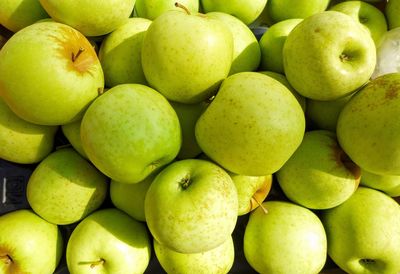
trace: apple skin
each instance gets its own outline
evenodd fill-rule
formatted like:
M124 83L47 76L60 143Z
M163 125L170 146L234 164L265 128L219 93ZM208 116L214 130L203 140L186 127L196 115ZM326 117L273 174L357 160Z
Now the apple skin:
M150 186L145 197L145 214L148 228L155 239L160 243L177 252L184 253L199 253L215 248L229 238L233 231L237 220L238 204L238 196L235 186L230 177L222 168L212 162L196 159L187 159L172 163L159 173Z
M383 192L392 197L396 197L400 196L400 176L383 175L379 175L368 172L369 171L362 170L361 173L361 185L379 190Z
M135 0L119 0L99 1L94 4L94 2L90 0L71 0L67 1L49 0L39 0L41 4L46 11L55 21L66 24L76 29L86 36L99 36L107 34L111 32L126 22L130 16L134 8Z
M314 130L305 133L302 143L293 155L277 173L277 179L283 191L288 198L294 202L310 209L325 209L335 207L347 200L354 192L360 183L361 171L359 167L353 163L348 158L338 144L334 133L324 130Z
M75 150L83 157L87 159L88 158L82 146L80 134L81 119L71 123L65 124L61 126L62 131L64 135L70 143Z
M259 273L299 273L316 274L320 272L325 264L327 252L327 240L323 225L317 216L310 210L301 206L292 203L280 201L269 201L262 204L268 213L264 212L261 207L250 213L250 217L247 225L245 229L243 246L245 258L252 267Z
M385 7L385 13L388 24L390 30L400 26L399 13L400 15L400 1L398 0L391 0L389 1L388 1Z
M234 16L241 20L244 24L248 25L256 20L263 10L268 0L254 0L250 1L242 0L200 0L201 4L203 8L206 13L211 12L223 12Z
M35 169L29 179L26 193L29 204L35 212L44 219L51 223L63 225L70 224L79 221L98 208L102 203L106 196L108 187L107 178L85 159L81 156L72 148L65 148L56 151L47 156Z
M148 233L144 224L137 221L121 211L114 208L97 210L79 223L72 233L67 245L66 254L66 259L69 270L71 274L107 273L120 274L133 273L138 274L143 273L149 264L151 252L151 243Z
M400 40L400 28L395 28L386 32L383 36L377 49L377 63L373 74L370 79L374 79L382 75L396 72L400 72L399 61L393 56L397 56L400 52L400 48L396 46L396 41Z
M338 11L348 15L355 19L358 22L365 26L370 33L374 41L377 47L383 35L387 30L388 28L385 16L380 10L371 4L367 3L363 1L347 1L337 4L329 9L332 10Z
M92 103L84 115L81 125L81 139L84 150L90 160L99 170L112 179L122 183L136 183L141 181L151 173L172 161L179 152L181 144L181 131L178 117L170 104L162 95L152 88L138 84L123 84L111 88Z
M351 93L360 87L368 81L374 70L376 62L376 50L374 42L369 34L361 24L357 22L349 16L336 11L325 11L306 18L293 29L288 36L283 48L283 56L284 70L287 78L290 83L299 93L305 97L316 100L333 100Z
M145 33L151 23L150 20L142 18L129 18L127 22L106 36L104 40L102 41L99 52L99 57L104 73L105 81L105 85L110 88L119 84L130 83L147 84L142 68L141 59L142 44Z
M371 81L355 94L344 107L339 116L337 124L337 136L340 145L349 157L359 166L363 169L372 173L384 175L400 175L400 140L393 137L400 134L400 125L394 117L400 116L400 97L398 94L398 87L400 87L400 73L392 73L383 75Z
M54 142L54 137L58 127L54 126L43 126L30 123L20 118L11 111L4 101L0 97L0 143L2 144L0 147L0 158L16 163L27 164L37 163L47 156L52 151Z
M42 19L50 17L48 15L41 5L38 0L2 0L2 3L0 11L0 24L13 32L16 32Z
M274 24L264 33L259 42L259 44L261 51L261 57L260 70L273 71L279 73L284 73L283 60L282 52L283 50L283 46L285 42L287 37L294 27L298 25L303 19L287 19Z
M355 193L346 201L337 207L330 209L321 212L321 218L327 234L328 242L328 254L338 266L348 273L360 274L363 273L379 273L386 274L399 273L400 269L399 253L400 241L400 207L394 200L382 192L372 189L364 187L359 187Z
M164 13L155 19L148 29L143 41L142 56L142 65L144 73L149 85L164 95L167 99L183 103L197 103L206 100L215 93L223 79L227 77L231 67L233 51L233 39L230 30L220 21L203 14L189 14L184 11L173 10Z
M207 156L227 170L237 174L253 176L262 176L269 175L277 171L290 157L300 144L304 134L305 126L304 114L300 105L292 93L280 82L266 75L256 72L242 72L230 76L223 82L216 96L204 113L198 119L195 130L196 138L200 147Z
M153 244L156 256L162 267L167 273L182 274L188 273L205 274L213 273L214 274L227 274L231 268L234 262L234 243L232 237L231 237L215 248L204 252L187 254L174 251L154 240Z
M32 210L20 209L0 216L0 272L6 274L11 273L50 274L54 273L57 266L60 261L63 250L63 240L60 231L56 225L49 223L35 214Z
M3 47L0 52L0 94L13 112L23 119L33 123L45 125L60 125L72 122L81 118L88 105L98 96L99 90L104 87L104 82L102 69L96 54L88 40L81 33L66 25L54 22L40 22L29 26L14 34ZM84 50L78 55L81 48ZM74 60L73 56L77 56Z
M239 19L232 15L226 13L220 12L209 12L206 16L219 20L225 24L230 30L232 34L233 38L233 56L232 63L229 74L230 75L240 72L249 71L255 71L259 66L261 55L260 48L257 39L253 33L246 24L245 24Z
M152 20L156 19L159 16L165 12L172 10L180 10L180 8L175 6L176 0L136 0L135 7L136 12L138 17L146 18ZM192 13L197 13L199 10L199 0L180 0L179 3L184 6Z

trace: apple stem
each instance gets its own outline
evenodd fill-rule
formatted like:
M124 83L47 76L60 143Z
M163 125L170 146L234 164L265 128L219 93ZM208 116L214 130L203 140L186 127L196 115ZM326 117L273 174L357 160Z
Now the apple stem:
M175 4L175 8L176 7L183 9L188 15L192 15L191 14L188 8L181 4L177 2L175 2L174 6Z
M85 48L81 47L80 47L77 53L74 55L74 53L72 53L72 60L74 63L77 59L81 54L81 53L85 51Z
M105 260L101 258L99 261L92 262L90 265L90 268L94 268L99 265L103 265L105 262Z
M261 204L263 203L261 203L253 196L251 199L255 201L264 212L266 215L268 212L268 210Z
M11 257L10 257L7 255L0 255L0 260L2 260L6 263L4 264L11 264L12 260Z

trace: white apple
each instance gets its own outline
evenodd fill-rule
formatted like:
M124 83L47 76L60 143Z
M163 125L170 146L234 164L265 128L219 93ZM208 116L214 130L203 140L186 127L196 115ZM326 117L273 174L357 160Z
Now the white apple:
M175 6L176 0L136 0L135 6L135 10L138 17L141 17L153 20L165 12L172 10L176 10L181 8ZM179 4L183 5L192 13L197 13L199 10L199 0L178 0Z

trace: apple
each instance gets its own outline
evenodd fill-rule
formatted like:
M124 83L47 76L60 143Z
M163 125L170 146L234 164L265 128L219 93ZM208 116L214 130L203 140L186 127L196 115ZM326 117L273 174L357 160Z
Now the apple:
M71 274L102 273L124 274L129 273L143 273L149 264L151 252L151 244L148 233L144 224L137 221L121 211L114 208L109 208L96 211L81 221L73 231L68 242L66 252L66 258L68 269Z
M266 75L256 72L241 72L230 76L223 82L216 96L209 106L197 121L195 131L196 139L200 147L207 156L227 170L240 175L259 176L269 175L279 170L299 146L303 137L305 129L305 121L304 114L300 105L292 93L280 82Z
M125 23L130 16L133 10L135 4L135 0L120 0L100 1L94 2L90 0L71 0L67 1L49 0L39 0L41 4L46 11L55 21L66 24L76 29L86 36L101 36L109 33Z
M0 216L0 272L6 274L11 273L49 274L53 274L61 258L63 247L63 240L60 231L56 225L49 223L35 214L32 210L21 209Z
M37 163L47 156L52 151L54 142L54 137L58 128L55 126L43 126L30 123L20 118L12 112L5 102L0 98L0 143L2 144L0 147L0 158L16 163L27 164Z
M348 273L360 274L363 273L377 273L388 274L400 272L400 261L398 260L400 252L400 207L394 200L382 192L372 189L363 187L359 187L357 191L346 201L337 207L323 211L320 215L327 234L328 242L328 254L339 267Z
M80 135L80 133L81 119L78 120L71 123L65 124L61 126L61 129L64 135L70 143L75 150L82 156L87 159L87 156L82 146Z
M291 201L311 209L323 209L335 207L347 200L352 195L359 185L361 172L360 168L352 162L338 145L335 134L329 131L323 130L314 130L305 133L302 143L293 155L277 173L277 179L281 188L285 194Z
M272 25L262 36L259 42L259 46L261 50L261 58L260 69L280 73L284 73L283 62L283 55L282 57L283 46L285 42L287 37L294 27L295 27L304 19L287 19Z
M148 190L145 199L145 213L147 225L153 237L161 244L177 252L184 253L198 253L210 250L228 240L235 227L238 211L238 196L235 186L230 177L222 168L212 162L196 159L187 159L174 162L161 171L153 181Z
M121 84L110 89L93 102L84 115L81 125L81 140L85 153L93 164L102 172L113 180L123 183L136 183L141 181L151 173L172 161L179 152L181 144L181 131L178 117L170 104L162 95L152 88L138 84Z
M299 273L316 274L320 272L325 264L327 253L327 240L323 225L317 216L310 210L301 206L289 202L279 201L269 201L262 204L268 213L264 212L261 207L250 213L249 221L245 229L243 246L245 258L251 266L259 273Z
M85 159L81 156L72 148L63 148L52 153L39 163L39 164L34 170L28 181L26 193L29 204L37 214L47 221L56 224L64 225L73 223L79 221L98 208L105 199L108 186L106 177L102 174Z
M361 173L361 185L379 190L383 192L392 197L396 197L400 196L400 176L383 175L379 175L368 172L369 171L362 170Z
M248 25L252 23L252 22L256 20L263 10L268 0L254 0L250 1L242 0L201 0L202 7L206 13L215 11L219 12L223 12L234 16L241 20L244 24Z
M260 48L257 39L249 27L240 20L234 16L226 13L220 12L209 12L206 16L219 20L225 24L227 28L229 28L232 34L233 38L233 55L232 64L230 70L229 75L240 72L247 71L255 71L259 66L261 55Z
M119 27L111 33L102 41L99 52L99 57L104 73L106 87L112 87L119 84L130 83L147 84L142 68L141 59L142 44L145 33L151 22L150 20L142 18L129 18L127 22Z
M376 66L374 72L371 77L373 79L388 73L400 72L400 61L397 57L400 53L400 47L398 46L398 42L400 39L400 28L394 28L384 33L379 45L377 48L377 61Z
M289 19L301 18L303 19L326 10L330 1L328 0L299 0L295 1L289 0L268 0L266 5L266 9L269 17L273 23L275 23Z
M398 0L391 0L386 3L385 10L384 10L388 24L390 30L395 28L400 27L400 22L399 18L400 10L400 1Z
M287 78L290 83L299 93L305 97L316 100L334 100L351 93L367 82L374 70L376 62L376 50L374 42L369 34L361 24L357 22L349 16L336 11L325 11L309 17L305 19L294 28L290 33L287 38L283 48L283 56L284 70Z
M377 8L371 4L361 1L346 1L333 6L330 10L338 11L348 15L355 19L358 22L365 26L370 33L374 41L377 47L383 35L387 30L388 28L385 16L382 11Z
M94 50L88 40L76 30L66 25L54 22L40 22L26 27L11 37L0 51L0 95L14 113L28 122L45 125L60 125L72 122L81 118L88 105L98 96L99 90L103 90L104 82L102 68Z
M136 0L135 7L136 12L138 17L146 18L152 20L153 20L165 12L172 10L177 10L181 8L175 6L176 0ZM199 0L180 0L179 3L187 8L191 13L195 13L199 12Z
M193 14L182 9L166 12L155 19L148 29L143 41L142 56L142 65L144 73L149 85L164 95L167 99L183 103L197 103L207 99L215 93L223 79L227 77L231 67L233 50L233 39L230 30L220 21L203 14Z
M163 269L168 273L194 273L198 274L202 273L225 274L231 269L234 262L234 245L232 237L231 237L218 246L210 250L203 252L186 254L177 252L161 244L154 240L153 243L155 254Z
M13 32L16 32L34 23L39 20L50 17L43 8L38 0L2 0L0 11L0 24Z
M364 170L374 173L384 175L400 175L400 141L395 136L400 133L400 125L394 117L400 116L400 99L398 87L400 86L400 73L392 73L383 75L371 81L352 97L342 110L339 116L337 124L337 136L340 145L349 157Z

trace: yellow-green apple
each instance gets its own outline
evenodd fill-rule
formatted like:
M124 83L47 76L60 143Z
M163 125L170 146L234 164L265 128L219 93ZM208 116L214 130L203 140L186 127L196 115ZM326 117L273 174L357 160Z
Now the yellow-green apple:
M268 16L274 24L275 23L289 19L301 18L305 18L321 12L327 9L330 0L299 0L295 1L287 0L268 0L266 6Z
M66 258L68 269L71 274L108 273L118 274L137 273L144 273L150 261L151 249L151 244L148 233L144 224L137 221L118 209L111 208L96 211L81 221L73 231L68 242L66 252Z
M303 137L305 129L305 120L302 108L292 93L280 82L266 75L256 72L242 72L230 76L224 81L216 96L209 106L197 121L195 131L197 141L200 147L208 157L226 169L237 174L253 176L260 176L269 175L281 168L299 146Z
M370 33L374 41L377 47L383 35L387 30L388 28L385 16L382 11L377 8L371 4L367 3L363 1L346 1L333 6L329 9L341 12L350 16L363 25Z
M232 64L230 70L229 75L239 72L248 71L254 71L258 68L260 61L261 54L257 39L253 33L246 24L234 16L223 12L209 12L206 16L219 20L225 24L230 30L232 34L233 38L233 55Z
M49 17L46 12L43 8L38 0L2 0L0 11L0 24L13 32L16 32L42 19Z
M146 18L152 20L153 20L165 12L172 10L176 10L181 8L175 6L176 0L136 0L135 6L135 10L138 17ZM195 13L199 12L199 0L178 0L179 4L185 6L191 13Z
M20 209L0 216L0 273L8 274L19 273L42 274L53 274L60 261L63 249L63 241L61 233L57 226L46 221L30 210Z
M198 253L207 251L216 247L230 238L236 224L238 208L238 196L235 186L230 177L221 167L209 161L197 159L187 159L174 162L161 171L153 181L148 190L145 199L145 213L147 225L155 240L173 250L182 253Z
M327 240L323 225L317 216L310 210L301 206L289 202L279 201L269 201L262 204L268 213L267 213L260 207L251 213L245 230L243 247L245 257L249 264L259 273L299 273L316 274L321 271L325 263L327 255Z
M150 85L170 100L185 103L196 103L209 98L215 93L221 83L227 76L231 67L233 51L233 39L230 30L221 22L206 15L196 13L192 14L182 9L165 12L154 20L148 29L143 40L142 57L142 65L145 77Z
M234 245L232 237L229 237L226 241L213 249L198 253L180 253L173 250L164 245L160 244L154 239L153 243L155 254L162 267L167 273L182 274L188 273L205 274L213 273L214 274L225 274L229 272L233 265L234 261Z
M400 73L392 73L383 75L371 81L353 96L344 107L340 113L337 124L337 136L340 145L346 153L358 166L367 171L378 174L387 175L400 175L400 140L394 137L400 134L400 125L394 117L400 116L400 96L399 92L400 82Z
M380 175L374 174L364 170L361 170L361 185L379 190L383 192L392 197L396 197L400 196L400 176L384 175Z
M323 130L314 130L305 133L302 143L293 155L277 173L277 179L281 188L287 197L294 202L311 209L323 209L335 207L342 203L352 195L359 185L361 172L360 168L351 161L340 147L337 142L335 134L329 131Z
M62 225L74 223L82 219L98 208L102 203L106 196L108 187L107 178L85 159L81 156L72 148L63 148L52 153L39 163L33 172L28 181L26 193L29 204L38 215L49 222Z
M107 34L111 32L127 21L133 10L135 4L135 0L120 0L98 1L94 2L90 0L71 0L67 1L49 0L39 0L41 4L46 11L54 20L68 25L78 30L86 36L99 36Z
M371 77L373 79L385 74L397 72L400 72L400 62L398 58L394 58L400 54L400 47L397 46L397 44L400 39L400 28L394 28L384 33L379 45L377 48L377 61L376 66L374 72Z
M67 124L62 125L61 128L62 132L67 139L75 150L82 156L87 159L87 156L82 146L80 135L80 133L81 119L78 120Z
M393 29L399 27L400 27L400 1L398 0L391 0L389 1L388 1L385 7L385 13L389 28L389 29Z
M181 132L179 120L174 110L165 97L152 88L139 84L121 84L110 89L95 100L86 111L81 124L81 139L84 150L91 162L102 172L113 180L123 183L136 183L141 181L154 171L172 161L179 152L181 144Z
M391 274L400 272L400 263L399 259L400 249L400 207L398 203L390 197L379 191L364 187L359 187L355 193L346 201L337 207L330 209L321 212L321 218L326 231L328 242L328 254L339 267L348 273L360 274L363 273L374 273Z
M11 37L0 51L0 95L11 109L21 118L32 123L47 125L59 125L69 123L81 118L88 105L98 96L99 89L103 89L104 83L102 68L94 50L89 42L81 33L66 25L54 22L40 22L26 27Z
M376 62L376 51L375 44L370 34L364 27L349 16L340 12L334 11L325 11L309 17L300 22L289 34L285 42L283 49L283 57L284 71L287 78L291 85L303 96L316 100L333 100L351 93L367 82L374 70Z
M27 164L37 163L47 156L52 151L54 142L54 137L58 127L54 126L46 126L33 124L20 118L13 112L10 109L4 101L0 97L0 158L16 163Z
M136 18L129 18L127 22L119 27L111 33L107 35L101 44L99 52L99 57L104 73L106 87L112 87L119 84L130 83L147 84L142 68L141 59L142 44L145 32L151 23L151 21L147 19L134 17Z
M282 52L284 43L288 35L292 30L296 26L304 19L287 19L274 24L264 33L259 41L259 46L261 50L261 58L260 69L273 71L279 73L284 73Z

